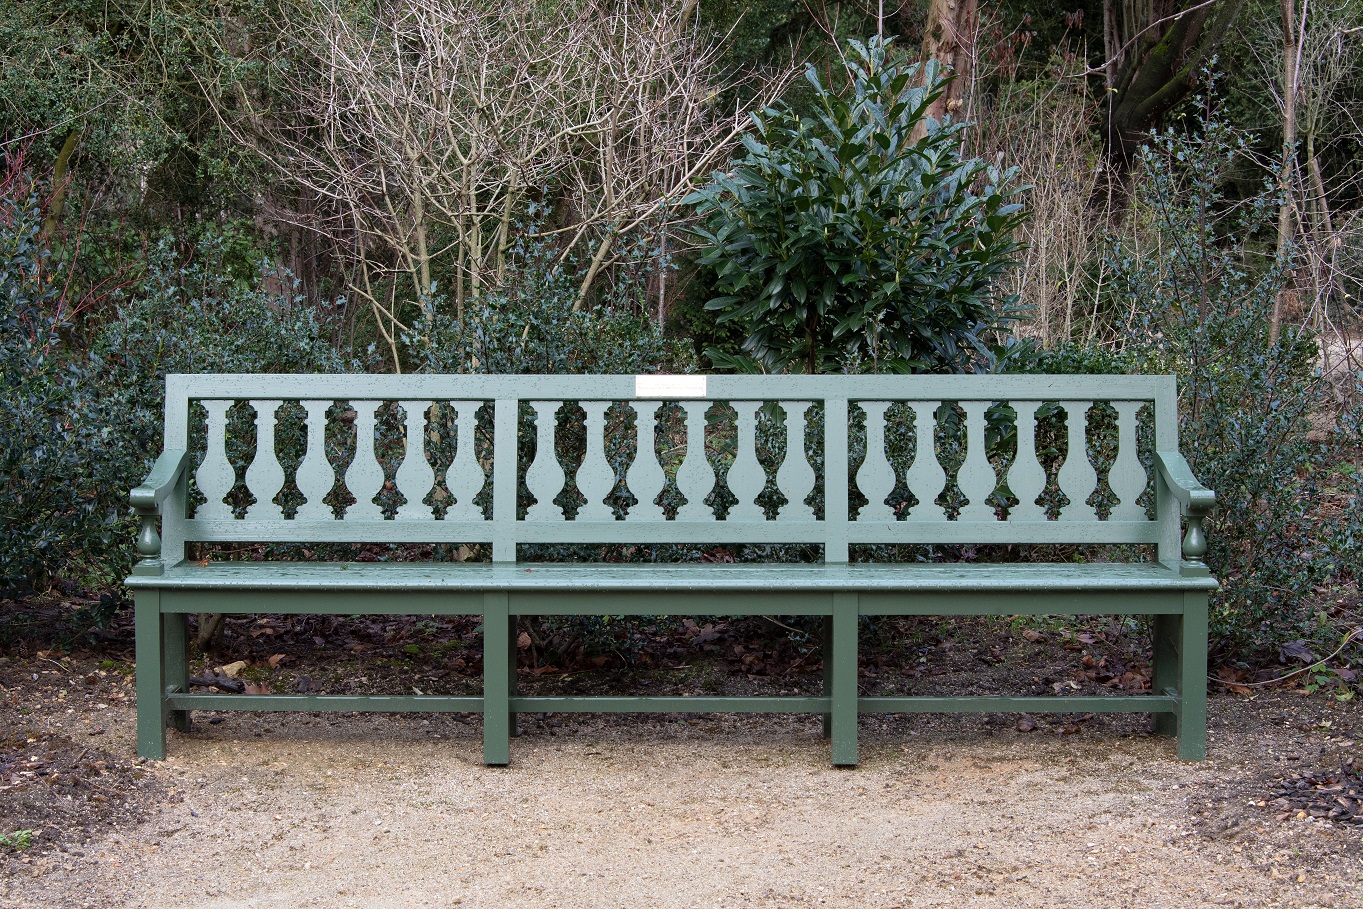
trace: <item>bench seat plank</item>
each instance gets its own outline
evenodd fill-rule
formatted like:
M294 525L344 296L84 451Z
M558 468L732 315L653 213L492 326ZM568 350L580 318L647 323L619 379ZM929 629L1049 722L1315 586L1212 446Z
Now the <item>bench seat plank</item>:
M335 563L229 562L208 564L180 563L157 577L133 577L126 582L132 588L231 590L480 591L661 592L751 591L896 592L1014 592L1187 591L1216 589L1216 581L1210 577L1184 576L1160 563L878 564L654 564L650 563L590 564L528 563Z

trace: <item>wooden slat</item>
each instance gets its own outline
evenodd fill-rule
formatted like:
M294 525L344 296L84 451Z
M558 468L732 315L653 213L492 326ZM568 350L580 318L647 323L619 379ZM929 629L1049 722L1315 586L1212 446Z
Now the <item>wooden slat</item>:
M829 698L816 696L749 696L743 697L721 696L599 696L559 696L511 697L510 702L512 709L521 712L626 713L820 713L828 709Z
M849 530L851 541L856 543L945 544L975 543L1068 544L1154 543L1158 537L1157 525L1148 521L1036 521L1032 522L968 521L957 520L934 523L908 521L896 522L856 522Z
M1176 712L1179 708L1178 697L1154 695L1070 696L1058 695L1037 697L977 696L953 697L918 696L902 697L858 697L858 711L862 713L953 713L964 712L1089 713L1149 713Z
M840 533L841 540L853 543L931 544L936 543L1030 543L1067 544L1156 543L1161 535L1156 521L1102 521L973 522L949 521L934 523L903 521L853 522ZM767 521L659 521L642 530L638 522L603 521L514 522L510 528L516 541L530 543L642 543L750 542L768 544L825 542L830 535L823 522ZM309 521L245 522L229 519L213 521L190 520L185 523L187 538L212 542L433 542L478 542L496 538L496 522L459 520L396 522L357 519Z
M784 592L856 590L868 595L879 592L1040 594L1210 590L1216 586L1214 579L1186 577L1160 563L1057 564L1053 563L851 563L835 564L595 563L381 563L227 562L206 564L182 563L153 578L128 578L129 587L144 588L262 591L366 591L370 592L490 590L599 593L677 591L684 594L727 591L755 593L770 589Z
M167 377L176 394L168 402L181 404L191 398L281 398L287 400L353 398L387 400L406 398L441 400L515 398L634 400L637 377L630 375L306 375L253 374L177 375ZM1041 399L1153 400L1174 392L1171 376L988 375L970 376L884 376L717 375L707 377L706 400L789 400L837 398L908 401ZM1176 447L1177 436L1159 443Z
M857 697L857 713L1021 712L1032 713L1178 713L1178 697L1164 695L1062 696L1028 697L935 697L931 696L885 697ZM510 707L517 712L647 713L652 712L689 713L821 713L828 710L830 698L823 696L764 696L742 697L702 696L575 696L511 696ZM441 712L482 713L482 696L407 695L253 695L173 693L165 698L168 707L178 710L325 712Z
M479 696L412 695L408 696L382 695L349 696L345 695L304 695L272 694L268 695L194 694L178 693L167 695L166 703L175 710L231 710L309 712L441 712L482 713L484 699Z

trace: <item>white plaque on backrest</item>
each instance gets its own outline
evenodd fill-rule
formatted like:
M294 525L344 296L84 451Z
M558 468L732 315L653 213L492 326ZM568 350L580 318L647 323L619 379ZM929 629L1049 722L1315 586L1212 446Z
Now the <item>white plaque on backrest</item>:
M635 394L636 398L659 399L704 398L707 393L707 376L703 375L635 375Z

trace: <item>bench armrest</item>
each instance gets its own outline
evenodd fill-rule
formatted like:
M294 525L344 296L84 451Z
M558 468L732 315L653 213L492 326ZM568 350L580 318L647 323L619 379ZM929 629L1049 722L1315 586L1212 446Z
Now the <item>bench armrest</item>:
M1185 562L1192 563L1191 570L1198 572L1207 570L1202 566L1202 558L1207 550L1207 542L1203 525L1204 519L1217 503L1215 493L1205 487L1197 480L1185 458L1177 451L1158 451L1156 457L1159 473L1171 494L1180 504L1180 512L1186 518L1187 526L1182 542L1182 554Z
M172 492L188 459L188 453L183 450L168 450L163 452L142 484L132 490L130 494L130 505L139 512L159 512L161 504Z
M156 521L162 504L173 492L188 461L188 453L183 450L166 450L161 454L144 482L130 492L130 503L138 515L141 525L137 538L136 550L142 558L133 569L135 575L160 575L163 570L161 559L161 540L156 527Z
M1179 501L1183 513L1190 516L1203 517L1213 509L1216 503L1215 493L1205 487L1197 480L1185 458L1180 452L1160 451L1155 454L1160 474L1173 496Z

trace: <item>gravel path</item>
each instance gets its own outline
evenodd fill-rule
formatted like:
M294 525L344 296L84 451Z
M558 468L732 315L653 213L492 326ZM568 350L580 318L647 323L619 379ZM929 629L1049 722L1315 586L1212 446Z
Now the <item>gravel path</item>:
M531 717L508 769L481 766L479 727L450 718L233 715L171 740L169 760L147 766L162 795L139 822L119 824L88 843L0 864L0 907L336 907L995 907L1340 907L1363 906L1363 833L1263 807L1273 778L1359 751L1347 726L1363 728L1360 710L1285 694L1255 702L1224 697L1214 701L1210 761L1179 763L1169 742L1139 734L1136 718L1101 717L1064 736L1057 725L1022 734L1012 717L864 718L862 767L832 770L815 721L791 717L563 717L551 727ZM82 722L110 727L100 744L121 759L132 759L132 711L119 704L94 716L58 713L45 720L75 737Z

